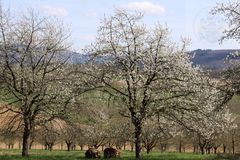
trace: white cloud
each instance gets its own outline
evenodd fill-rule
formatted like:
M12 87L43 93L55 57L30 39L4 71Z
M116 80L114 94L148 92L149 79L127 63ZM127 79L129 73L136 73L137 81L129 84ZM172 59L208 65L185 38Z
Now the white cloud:
M138 10L143 11L147 13L155 14L159 15L163 15L166 11L164 7L158 4L154 4L148 1L145 1L141 2L131 2L127 4L129 5L127 5L129 9L134 10Z
M61 7L55 7L47 5L45 6L44 6L41 8L45 11L44 12L50 15L57 16L67 16L68 14L67 10L65 8Z

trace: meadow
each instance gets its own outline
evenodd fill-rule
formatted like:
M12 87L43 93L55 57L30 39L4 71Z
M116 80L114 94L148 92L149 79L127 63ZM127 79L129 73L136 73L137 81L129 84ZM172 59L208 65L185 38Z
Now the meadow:
M11 150L4 149L0 150L0 160L85 160L84 155L84 151L69 151L71 152L56 150L52 151L52 152L44 150L31 150L30 153L30 157L25 158L21 157L21 151L16 149L12 150ZM239 159L235 156L224 156L209 154L210 155L205 155L190 153L167 153L153 152L149 154L143 153L143 160L229 160L234 160ZM134 160L134 152L133 152L126 151L122 153L120 158L116 158L116 160ZM105 158L100 158L103 159Z

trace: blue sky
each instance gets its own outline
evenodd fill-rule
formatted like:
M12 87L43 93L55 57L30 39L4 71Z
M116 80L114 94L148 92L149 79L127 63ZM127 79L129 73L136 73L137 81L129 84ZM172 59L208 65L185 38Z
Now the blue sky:
M112 14L116 8L124 8L130 10L138 10L145 13L144 22L148 26L152 26L157 23L165 24L170 28L173 41L178 42L180 41L181 37L187 37L191 39L191 44L189 48L190 50L199 49L197 48L206 49L239 49L239 44L233 41L225 41L223 44L219 45L218 39L221 37L223 29L227 27L221 17L214 17L209 14L210 9L215 6L219 2L226 2L229 0L200 0L202 1L194 0L2 0L2 4L4 8L10 8L10 10L17 13L24 11L29 8L37 9L41 14L55 16L64 21L70 28L72 32L71 40L73 43L73 49L80 52L84 47L94 41L97 32L97 28L100 24L101 19L106 15Z

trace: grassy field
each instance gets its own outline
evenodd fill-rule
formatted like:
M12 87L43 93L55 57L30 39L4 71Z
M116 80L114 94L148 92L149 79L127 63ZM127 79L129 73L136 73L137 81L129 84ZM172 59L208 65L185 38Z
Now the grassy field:
M22 158L20 154L22 152L19 150L0 150L0 160L84 160L84 152L80 151L73 151L69 152L65 151L51 151L53 152L42 150L31 150L30 155L31 153L31 156L27 158ZM220 157L216 155L205 155L189 153L165 153L153 152L148 155L144 153L143 155L143 159L146 160L219 160L236 159L236 157L232 158ZM118 160L134 160L134 153L132 152L123 152L120 159L119 157Z

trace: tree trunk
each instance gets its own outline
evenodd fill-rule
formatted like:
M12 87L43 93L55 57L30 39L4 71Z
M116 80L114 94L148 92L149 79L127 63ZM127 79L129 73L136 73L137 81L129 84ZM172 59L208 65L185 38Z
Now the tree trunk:
M29 144L29 149L32 149L33 143L35 141L31 140Z
M233 138L232 141L232 153L235 154L235 142Z
M218 153L217 152L217 147L214 147L214 154Z
M52 145L50 142L49 147L50 152L52 152L53 148L53 143Z
M183 152L182 151L182 141L180 136L179 147L179 153Z
M83 151L83 144L80 144L80 150Z
M45 150L48 150L48 144L46 142L44 146Z
M136 160L141 160L141 135L142 129L141 122L137 122L133 125L135 125L135 156Z
M30 139L31 129L30 125L31 126L29 122L29 120L24 120L24 130L23 135L22 150L22 157L25 157L29 156L29 151Z
M73 144L71 148L73 148L71 149L75 151L76 149L76 144Z
M21 142L19 142L19 146L18 144L19 149L21 149Z
M223 153L226 153L226 146L227 145L223 144Z
M134 144L135 143L131 142L131 152L135 151L134 150Z
M147 153L148 154L149 154L151 150L152 149L148 148L146 149Z
M204 147L200 146L199 145L201 152L202 156L204 153Z
M207 149L207 153L210 154L211 148L209 146Z
M67 143L66 141L67 149L67 151L70 151L71 147L71 143Z
M63 150L63 143L61 143L61 150Z

